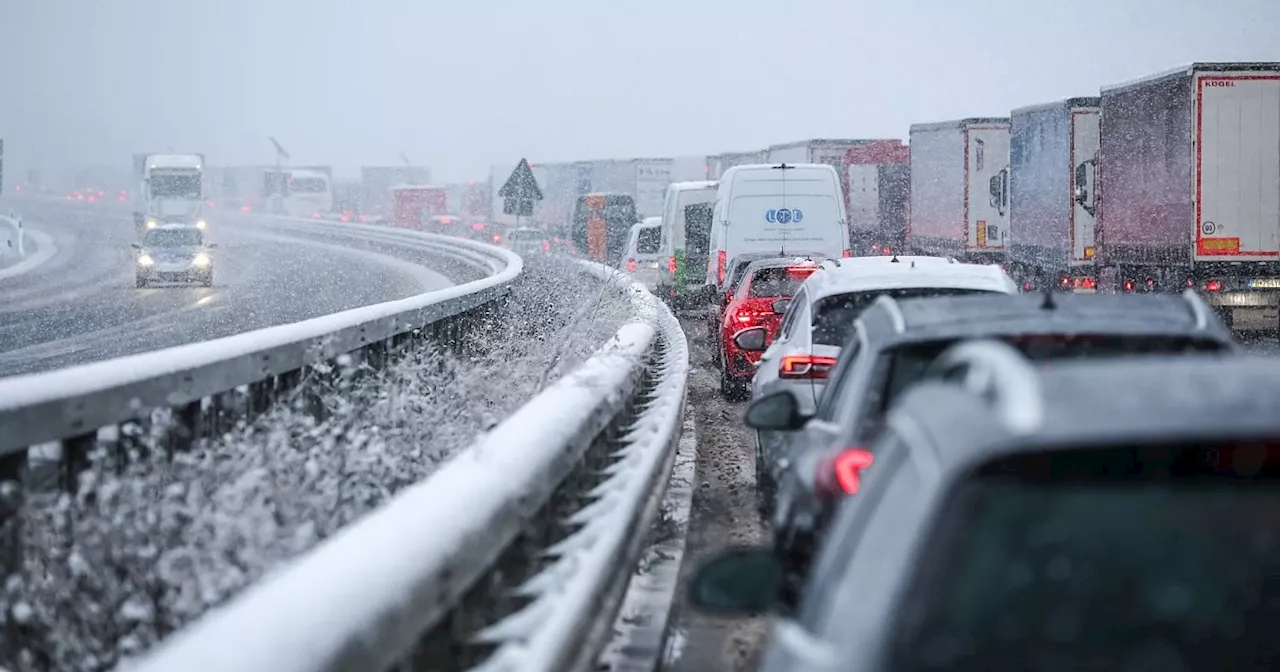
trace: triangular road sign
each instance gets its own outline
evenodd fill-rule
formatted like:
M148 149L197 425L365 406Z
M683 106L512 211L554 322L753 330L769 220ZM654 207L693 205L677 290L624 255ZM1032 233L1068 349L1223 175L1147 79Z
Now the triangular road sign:
M527 160L522 158L507 181L501 188L498 195L503 198L518 201L539 201L543 199L543 195L532 172Z

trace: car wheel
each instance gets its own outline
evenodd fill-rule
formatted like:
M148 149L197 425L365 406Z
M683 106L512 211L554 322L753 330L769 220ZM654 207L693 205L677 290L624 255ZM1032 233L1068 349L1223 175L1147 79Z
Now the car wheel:
M135 284L136 288L145 288L147 285L147 281L145 277L141 275L135 275Z
M210 271L204 275L201 280L201 285L204 287L212 287L213 283L213 276L212 271Z
M720 388L722 395L726 400L733 401L743 401L748 398L749 388L744 382L730 375L726 368L722 367L720 371Z

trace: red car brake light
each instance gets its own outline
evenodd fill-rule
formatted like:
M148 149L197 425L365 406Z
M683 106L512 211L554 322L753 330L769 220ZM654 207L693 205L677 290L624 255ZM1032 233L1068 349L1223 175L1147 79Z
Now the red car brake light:
M541 249L544 251L550 251L552 246L550 242L545 240L541 242Z
M779 377L786 379L799 379L822 380L827 378L831 369L835 366L837 359L833 357L806 355L787 355L781 359L779 367Z
M637 272L637 261L633 258L629 258L627 264L627 268L628 272L633 273Z
M848 448L835 456L824 460L820 464L814 480L815 492L822 499L832 499L855 494L860 490L862 471L874 463L874 455L866 450L858 448Z
M675 256L670 256L668 259L668 269L670 273L675 274L677 271L677 261Z
M717 274L719 283L723 284L726 275L727 255L726 251L722 250L718 252L717 259Z

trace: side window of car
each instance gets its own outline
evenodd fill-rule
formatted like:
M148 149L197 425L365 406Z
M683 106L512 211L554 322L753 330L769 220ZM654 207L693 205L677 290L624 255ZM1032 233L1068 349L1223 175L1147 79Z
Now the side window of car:
M853 440L860 444L872 439L879 433L883 425L886 399L890 377L892 373L892 355L882 354L875 363L865 388L865 394L855 412L851 426L854 431Z
M797 618L798 622L810 632L821 633L827 620L838 619L844 584L852 559L857 556L866 533L875 517L883 513L879 509L885 493L898 479L905 463L905 446L896 437L879 448L873 463L863 471L862 487L858 493L842 502L836 516L828 528L827 537L813 567Z
M790 340L795 332L795 328L801 314L805 312L807 301L807 293L805 289L801 288L794 297L789 306L780 327L780 340Z

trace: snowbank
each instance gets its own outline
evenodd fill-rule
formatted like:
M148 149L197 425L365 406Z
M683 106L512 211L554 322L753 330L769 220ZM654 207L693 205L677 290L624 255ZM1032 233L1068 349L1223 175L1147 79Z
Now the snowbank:
M547 260L529 263L504 315L479 329L463 355L425 347L382 373L341 383L308 382L305 396L320 396L329 416L317 422L301 403L283 403L255 422L171 459L165 455L163 431L128 436L133 460L121 466L103 449L73 495L32 497L24 508L25 572L9 578L0 597L4 609L6 641L0 659L9 669L105 670L148 648L268 572L432 473L441 463L579 363L613 335L632 308L627 292L588 276L573 262Z

